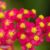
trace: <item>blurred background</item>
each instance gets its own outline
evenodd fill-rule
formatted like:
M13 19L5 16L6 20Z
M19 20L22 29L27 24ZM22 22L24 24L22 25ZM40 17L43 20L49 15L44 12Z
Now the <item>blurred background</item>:
M35 9L37 10L37 15L43 14L45 16L49 16L50 14L50 0L4 0L7 4L7 9L17 8L18 9L23 8L27 9L31 9L30 10L34 8ZM50 43L49 43L45 41L44 40L44 44L43 42L40 46L36 47L36 50L50 50ZM17 40L14 44L15 50L21 50L20 45Z

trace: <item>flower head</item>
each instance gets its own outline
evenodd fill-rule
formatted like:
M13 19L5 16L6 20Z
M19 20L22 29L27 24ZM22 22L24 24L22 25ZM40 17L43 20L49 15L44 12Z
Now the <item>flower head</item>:
M6 3L1 1L0 2L0 9L1 9L5 10L6 8Z

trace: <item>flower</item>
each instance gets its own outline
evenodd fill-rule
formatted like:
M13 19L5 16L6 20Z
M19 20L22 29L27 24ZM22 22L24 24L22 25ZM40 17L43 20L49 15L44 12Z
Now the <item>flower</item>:
M36 25L40 27L41 28L44 33L46 29L46 23L47 25L46 20L46 18L42 19L42 17L41 18L37 18L36 21ZM43 15L39 15L41 16Z
M22 48L22 50L30 49L28 50L35 50L35 49L32 43L31 42L28 42L20 48Z
M24 19L26 19L30 18L30 14L31 14L30 10L22 8L21 7L20 12L24 13L23 14Z
M47 30L46 33L46 41L49 42L50 42L50 30Z
M6 29L6 34L7 32L6 37L14 40L15 39L16 31L15 29Z
M0 14L0 19L6 18L5 17L5 16L4 12L1 11Z
M6 8L6 3L1 1L0 2L0 9L5 10Z
M23 45L28 41L29 41L28 37L26 33L27 32L23 32L22 30L22 32L18 32L17 34L17 38L21 45Z
M5 31L5 35L3 39L1 39L5 42L2 43L12 45L16 39L16 33L15 29L3 29L5 30L4 33Z
M16 26L17 31L18 30L22 30L26 29L26 22L25 21L21 21L17 23Z
M42 35L37 35L37 34L32 37L33 38L32 43L36 46L40 45L43 41L43 39Z
M33 19L36 18L36 11L37 10L33 9L31 11L31 16Z
M1 23L3 28L5 29L9 29L14 27L13 20L8 19L4 18L6 19L3 19Z
M5 13L5 17L12 20L13 20L17 19L15 18L17 13L18 13L18 10L15 8L11 10L7 10Z
M27 28L26 32L28 30L30 32L27 32L31 35L32 33L32 35L37 34L41 35L42 34L41 30L39 26L32 26L28 28Z

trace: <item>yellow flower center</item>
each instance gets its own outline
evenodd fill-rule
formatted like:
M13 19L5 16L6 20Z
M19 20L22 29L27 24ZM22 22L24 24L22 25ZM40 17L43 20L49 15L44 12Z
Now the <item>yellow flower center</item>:
M36 10L34 9L32 9L33 14L36 14Z
M5 23L6 27L7 26L10 24L9 20L6 20Z
M48 22L48 26L50 26L50 22Z
M43 22L41 22L39 23L41 28L43 28L45 26Z
M26 35L25 34L21 34L20 39L25 39L26 37Z
M3 5L1 6L4 11L6 8L6 7L7 6Z
M10 17L14 16L14 12L12 10L9 14Z
M0 38L3 38L4 34L3 32L0 32Z
M39 40L39 36L35 35L34 38L35 41L38 41Z
M4 13L0 12L0 18L4 18Z
M36 27L32 27L31 31L32 33L36 33L37 32L37 28Z
M24 14L28 14L29 11L26 9L24 9Z
M21 23L20 26L20 28L26 28L26 27L25 23Z
M48 37L50 37L50 31L48 34Z
M0 50L3 50L1 47Z
M44 19L44 16L43 15L39 15L40 20L41 19Z
M12 31L10 31L9 34L10 37L13 37L14 36L14 32Z
M32 44L31 43L27 43L26 46L28 49L32 47Z
M22 14L17 14L17 18L20 19L22 18Z

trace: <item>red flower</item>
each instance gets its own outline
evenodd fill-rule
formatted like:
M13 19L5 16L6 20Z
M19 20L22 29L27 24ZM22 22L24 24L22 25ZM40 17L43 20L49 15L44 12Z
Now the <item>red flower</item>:
M36 18L36 10L34 9L32 9L30 13L31 13L31 17L34 18Z
M30 49L28 50L35 50L35 49L32 43L31 42L28 42L20 48L22 48L22 50Z
M18 10L14 8L14 9L6 11L5 14L6 18L8 18L14 20L15 20L16 15L18 12Z
M6 39L5 40L6 44L13 44L16 39L16 33L15 29L9 29L7 30L6 31L6 36L5 34Z
M31 35L37 34L40 35L42 34L41 30L39 26L36 26L32 25L34 26L29 26L26 31L27 31L28 34Z
M17 38L21 45L23 45L27 42L29 41L28 37L26 33L27 32L18 32L17 34Z
M1 22L3 28L6 29L14 28L13 20L7 19L3 19Z
M50 42L50 30L47 30L46 33L46 41L49 42Z
M47 30L50 30L50 17L49 15L46 19L47 23Z
M42 35L37 35L37 34L33 36L32 38L32 40L33 38L32 43L36 46L40 45L43 41L43 39Z
M23 8L23 12L24 18L30 18L30 10L26 9Z
M42 30L43 31L45 31L46 30L46 26L47 22L46 24L46 18L44 18L41 14L40 17L36 19L36 25L40 27ZM42 16L42 17L41 18L41 16Z

